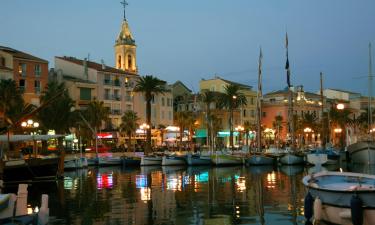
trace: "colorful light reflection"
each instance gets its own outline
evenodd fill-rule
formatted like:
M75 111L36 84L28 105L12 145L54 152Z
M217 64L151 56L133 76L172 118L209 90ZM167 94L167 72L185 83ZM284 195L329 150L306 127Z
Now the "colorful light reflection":
M107 189L112 189L113 185L113 176L110 172L109 174L98 174L97 177L97 189L99 189L99 190L104 188Z

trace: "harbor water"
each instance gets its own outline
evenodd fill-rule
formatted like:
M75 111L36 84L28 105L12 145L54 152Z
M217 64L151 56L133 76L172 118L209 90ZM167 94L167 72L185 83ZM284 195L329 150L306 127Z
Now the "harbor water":
M301 181L303 177L309 172L309 168L302 166L296 166L212 167L156 167L126 168L119 167L88 168L65 173L64 180L48 182L34 183L29 186L29 197L30 209L40 204L39 196L45 192L50 196L50 224L57 224L88 225L95 224L116 225L125 224L182 225L189 224L193 225L250 224L276 224L280 225L299 224L305 224L303 203L306 190ZM328 170L340 170L337 166Z

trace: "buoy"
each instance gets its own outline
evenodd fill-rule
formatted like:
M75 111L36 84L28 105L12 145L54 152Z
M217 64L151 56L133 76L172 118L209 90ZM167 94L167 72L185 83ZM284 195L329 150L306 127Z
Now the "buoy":
M310 193L309 191L305 197L304 204L304 214L305 218L309 221L312 218L313 214L313 206L314 200Z
M322 218L322 201L318 198L320 197L316 197L316 199L315 199L313 208L314 216L315 220L320 221Z
M357 195L353 195L350 202L351 211L352 221L353 225L362 225L363 223L363 216L362 201Z

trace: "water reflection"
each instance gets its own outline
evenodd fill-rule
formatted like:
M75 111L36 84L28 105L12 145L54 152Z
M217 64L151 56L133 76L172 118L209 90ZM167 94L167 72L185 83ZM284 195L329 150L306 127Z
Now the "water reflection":
M177 224L202 224L211 222L219 219L230 224L304 224L303 211L303 201L305 190L301 182L304 171L303 167L275 167L264 166L260 167L216 167L187 168L173 167L149 167L130 169L117 167L99 168L70 172L65 174L66 178L59 184L49 190L51 205L52 224Z

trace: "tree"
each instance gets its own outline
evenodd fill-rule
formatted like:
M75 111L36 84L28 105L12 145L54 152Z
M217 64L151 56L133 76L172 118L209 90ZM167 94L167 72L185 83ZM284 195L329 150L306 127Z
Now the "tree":
M282 133L283 127L283 117L281 115L277 115L276 117L275 115L275 119L272 124L274 129L276 130L277 139L277 143L279 146L280 136L281 131Z
M109 114L110 112L108 107L105 107L103 102L101 101L94 100L89 103L86 109L83 113L84 116L92 128L93 127L97 132L98 129L99 131L102 126L103 122L105 122L109 120ZM92 135L97 135L95 134L94 134Z
M4 116L4 120L2 126L8 126L15 123L18 120L22 117L25 106L21 91L20 90L17 86L16 82L13 80L9 79L7 80L0 80L0 111L3 115Z
M212 127L211 120L211 104L216 102L217 100L217 93L212 91L206 91L202 93L201 93L200 97L205 106L206 115L206 119L207 137L207 144L208 146L212 146L212 141L210 137L211 137L211 129L212 131L211 125Z
M138 117L136 112L129 110L124 113L124 114L121 118L120 131L126 133L126 134L128 137L128 150L134 150L133 146L132 148L132 143L131 139L133 134L134 134L137 129L139 125L137 122L140 118Z
M220 118L219 118L215 115L211 115L210 122L211 120L211 134L213 146L216 146L217 133L222 129L222 123Z
M58 134L64 134L69 132L69 128L73 126L73 121L74 117L71 110L74 105L74 101L70 97L68 91L65 87L65 83L57 83L56 81L52 81L47 84L45 89L42 93L40 97L40 103L46 105L38 112L38 118L43 128L47 130L54 130ZM60 152L59 175L63 174L65 151L63 145L63 137L58 137L58 148Z
M163 145L164 139L164 135L166 127L165 125L161 124L159 124L158 127L159 131L160 131L161 145Z
M337 127L337 126L341 127L344 131L345 133L345 128L347 124L351 122L351 118L349 117L351 113L349 109L345 108L345 109L340 110L335 107L332 106L329 112L329 116L331 124L330 123L330 128L332 131L332 127ZM344 135L341 134L340 137L340 146L343 147L344 145Z
M254 130L256 129L256 125L251 123L250 121L245 121L243 125L244 127L244 131L246 135L246 144L248 147L249 143L249 135L250 131Z
M181 152L182 148L182 139L184 134L184 130L187 125L188 113L189 112L183 111L181 112L176 112L174 116L174 123L178 128L179 126L179 149Z
M159 79L158 78L151 75L148 75L141 77L138 81L134 89L135 92L140 92L144 95L146 103L146 123L151 126L151 102L154 96L154 95L161 94L165 93L167 91L165 85L166 87L166 82ZM151 129L147 129L147 137L145 153L147 153L151 152Z
M186 112L186 127L188 130L188 138L191 150L194 151L193 138L193 134L196 127L196 117L193 112Z
M233 150L234 150L233 139L233 114L234 110L239 108L240 106L248 104L245 96L240 91L240 86L232 84L225 86L224 93L221 94L219 98L219 105L221 108L225 108L229 110L230 116L229 122L230 132L230 145L232 149Z

